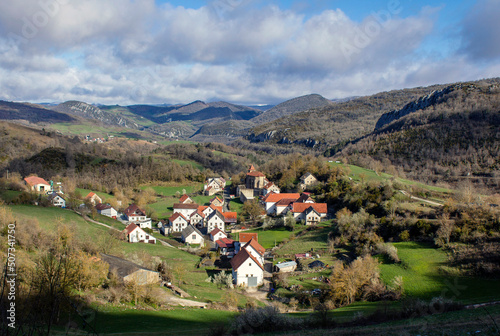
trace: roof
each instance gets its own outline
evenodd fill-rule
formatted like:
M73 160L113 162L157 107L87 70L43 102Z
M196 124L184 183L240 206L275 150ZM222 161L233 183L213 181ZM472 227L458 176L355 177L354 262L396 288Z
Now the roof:
M249 169L248 170L249 172L254 171L255 171L255 167L252 165L254 164L250 165Z
M89 192L89 193L85 198L85 199L94 197L95 196L100 197L93 192Z
M151 272L158 273L158 272L148 269L132 262L118 257L101 253L100 256L103 261L107 262L110 266L108 271L116 271L117 275L123 278L139 270L145 270Z
M225 219L225 222L228 223L236 223L237 221L237 212L226 212L222 213Z
M292 211L295 213L301 213L305 212L308 208L312 207L314 210L320 214L326 214L327 212L327 204L325 203L293 203L292 207Z
M188 225L182 232L182 236L186 237L194 233L196 233L202 237L203 237L203 234L197 229L193 226L192 225Z
M227 247L225 248L233 246L235 241L231 239L227 238L224 238L220 239L215 242L218 246L222 248Z
M137 225L133 223L132 223L128 225L123 231L128 235L138 228L140 229L141 228Z
M30 185L32 186L40 184L50 185L47 181L42 178L35 176L31 176L24 178L25 182Z
M225 233L218 228L216 228L210 232L210 235L214 236L218 233L220 232L224 234L225 236Z
M219 202L223 203L223 202L220 198L216 196L215 198L214 196L214 198L210 200L210 204L211 203L217 200Z
M276 185L272 182L270 182L268 183L264 186L264 189L268 189Z
M146 215L144 211L145 210L140 209L136 204L132 204L126 209L125 209L124 213L127 217L137 212L138 211L144 216Z
M192 217L197 214L202 218L205 218L205 215L199 207L197 210L198 211L196 211L191 214L191 218Z
M302 194L299 199L298 198L296 202L303 203L304 203L309 200L314 202L315 201L311 198L309 193L302 193Z
M224 216L220 211L216 210L214 211L208 215L207 221L211 220L214 216L217 216L224 221L225 221L225 217Z
M100 203L95 206L96 210L102 211L103 210L110 209L112 208L111 205L107 204Z
M54 198L59 197L63 199L64 200L65 200L64 196L61 195L54 191L54 192L51 193L48 197L49 200L53 200Z
M169 221L172 222L176 220L177 218L181 217L183 219L187 222L189 221L180 213L174 213L170 218L169 216Z
M265 248L262 247L256 240L252 238L244 246L244 248L247 248L249 246L253 247L259 254L263 255L265 252Z
M289 261L285 262L279 263L275 265L276 267L281 269L282 268L297 266L297 263L294 261Z
M240 243L245 243L249 241L253 238L258 242L258 233L246 233L243 232L239 233L239 239Z
M188 204L180 203L176 203L173 205L173 209L198 209L199 206L195 203L186 203Z
M185 194L183 194L179 200L179 203L183 203L190 198L189 197L189 196Z
M276 206L285 206L285 207L296 201L296 199L284 198L286 199L282 199L276 203Z
M316 179L316 177L310 173L308 172L306 173L302 176L299 178L302 180L306 179L307 177L311 176Z
M258 260L245 249L241 249L231 260L230 262L233 269L236 270L249 258L250 258L263 270L264 270L263 266L260 264Z
M265 198L265 202L268 203L276 203L283 199L292 199L296 200L300 198L300 194L298 193L271 193Z
M209 207L214 210L218 211L222 213L223 211L223 207L221 206L216 206L212 204L211 203Z
M255 171L251 171L247 173L247 176L258 177L265 177L266 175L261 172Z

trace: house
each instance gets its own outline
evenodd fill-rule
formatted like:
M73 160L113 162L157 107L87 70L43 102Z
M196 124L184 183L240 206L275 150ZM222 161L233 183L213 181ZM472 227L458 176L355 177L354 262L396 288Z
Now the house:
M284 214L286 214L286 211L292 203L296 201L296 199L283 198L274 205L275 211L275 213L274 214L278 216Z
M291 210L296 221L304 220L307 225L318 224L321 220L327 216L327 203L293 203L291 206Z
M220 256L221 255L232 257L234 255L235 247L235 241L231 239L227 238L222 238L216 241L215 242L216 248L219 252Z
M199 207L198 210L192 213L189 219L191 225L192 225L200 229L201 228L204 226L205 215L202 210L202 207Z
M130 243L139 243L137 242L145 243L156 244L156 238L148 234L137 225L133 223L130 223L123 231L127 237L127 241Z
M105 216L115 219L117 219L118 214L117 210L110 206L112 205L99 203L95 207L98 213Z
M255 195L256 193L254 189L248 189L244 186L246 185L241 185L237 187L237 194L240 199L241 202L244 203L249 200L251 200L255 198Z
M96 194L93 192L89 192L89 194L83 199L88 200L89 200L91 204L95 206L96 204L101 203L102 203L102 199Z
M301 176L300 179L301 183L300 181L299 187L305 189L308 187L316 185L318 182L318 181L315 176L308 172Z
M210 240L214 242L218 240L223 238L227 238L227 235L222 231L218 228L216 228L209 233L210 239Z
M205 218L209 218L208 217L212 212L216 211L223 212L223 208L220 206L216 206L211 204L210 206L206 207L202 210L205 215Z
M262 247L257 241L257 240L252 238L251 240L246 243L243 247L243 249L245 249L249 252L259 261L261 265L264 265L264 260L265 248Z
M169 225L170 229L169 232L181 232L188 226L190 222L189 221L185 216L180 213L175 213L168 219L169 221Z
M182 232L181 234L181 238L184 243L193 244L198 244L201 246L205 245L204 244L204 240L203 236L200 231L193 226L192 225L188 225Z
M240 232L239 235L239 241L241 244L245 244L251 240L251 239L255 239L258 243L258 233L250 233Z
M210 200L210 204L218 207L222 207L224 205L224 201L223 200L216 196L215 198L214 196L214 198Z
M271 192L276 193L280 193L280 188L277 186L272 182L269 182L264 186L263 191L263 195L267 195L268 194Z
M54 206L64 208L66 207L66 201L62 196L55 192L52 192L48 197L48 199Z
M277 210L276 203L280 202L280 201L285 199L295 201L300 198L300 194L298 193L280 193L278 194L274 193L270 193L265 197L264 197L263 201L265 205L266 213L269 215L278 213L277 212Z
M204 185L204 194L208 196L211 196L219 192L223 191L226 185L226 180L221 177L217 177L215 178L211 178L207 179Z
M125 208L124 214L126 218L129 223L133 222L137 224L142 228L152 228L152 223L151 219L147 217L145 211L141 209L135 204L131 204L126 210Z
M285 262L282 262L275 265L274 268L275 272L283 273L295 271L297 267L297 263L294 261L289 261Z
M185 193L184 196L183 194L179 200L179 203L184 204L190 204L195 202L187 195Z
M221 213L223 214L225 220L225 224L228 225L233 225L237 223L237 212L225 212Z
M133 282L139 285L156 284L160 282L161 280L159 272L154 271L146 268L124 259L114 256L101 253L100 256L103 261L109 264L109 272L117 276L121 281L125 283L129 282Z
M310 195L310 193L309 193L303 192L305 193L302 193L298 200L295 202L302 203L315 203L315 202Z
M216 210L211 213L206 219L205 226L206 224L207 232L211 232L212 231L216 228L218 228L222 231L226 230L225 229L225 218L220 211Z
M255 287L260 285L263 283L264 267L247 249L243 248L231 259L230 263L232 267L233 280L236 286L249 287Z
M194 203L175 203L173 206L173 212L182 214L184 217L189 218L192 214L198 210L199 207L200 206Z
M38 192L51 192L52 190L52 186L47 181L42 178L35 176L31 176L24 178L25 183L30 189L30 190Z

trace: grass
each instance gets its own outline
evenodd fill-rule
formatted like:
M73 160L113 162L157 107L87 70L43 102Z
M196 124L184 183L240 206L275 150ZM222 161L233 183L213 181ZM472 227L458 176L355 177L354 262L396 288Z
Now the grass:
M303 253L320 249L328 249L328 233L332 230L331 226L331 222L325 222L310 231L299 237L287 243L275 252L277 256L281 256L292 255L299 253Z
M239 197L236 198L232 199L231 198L229 205L230 211L241 213L243 205L243 201L242 203Z
M381 173L377 174L375 171L357 166L353 165L333 162L329 163L332 167L341 167L348 168L350 172L349 176L355 181L367 180L372 181L382 182L390 180L395 180L395 181L405 185L417 187L427 190L442 193L448 194L452 193L452 190L444 188L434 186L426 185L422 183L405 179L400 178L396 178L392 175L385 173Z
M172 159L172 161L177 163L181 166L187 166L189 165L201 171L205 170L204 166L194 161L186 160L184 160Z
M144 190L148 188L152 188L158 195L167 196L175 196L178 191L182 197L182 191L185 190L187 194L191 194L192 193L203 189L203 184L198 184L186 185L178 184L180 185L168 186L158 186L144 185L140 187L143 191Z
M96 194L101 198L103 203L107 202L106 201L106 199L112 198L113 196L109 194L106 193L93 190L86 189L80 188L75 188L75 191L80 192L80 193L83 198L87 196L90 192L94 192Z
M461 301L465 303L487 302L500 299L500 287L498 284L498 280L474 277L452 276L447 275L441 270L441 266L446 265L448 260L446 253L442 250L438 249L426 244L413 242L402 242L393 244L398 250L398 255L401 260L401 264L380 264L382 281L389 283L396 276L402 276L405 295L427 299L438 296Z
M22 193L21 191L7 190L0 190L0 199L2 199L6 202L9 203Z
M279 244L285 240L289 239L292 234L296 234L301 231L303 227L298 228L294 231L290 231L284 227L283 228L268 230L262 230L262 228L255 229L253 230L245 231L245 233L258 233L258 240L261 245L266 249L270 249ZM240 234L236 233L232 235L234 235L237 241Z

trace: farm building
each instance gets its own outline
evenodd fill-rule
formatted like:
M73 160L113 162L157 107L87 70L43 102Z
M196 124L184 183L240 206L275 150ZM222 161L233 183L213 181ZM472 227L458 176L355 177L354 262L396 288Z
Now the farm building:
M109 264L109 272L117 275L119 279L125 283L134 282L139 285L155 284L160 282L160 273L146 268L124 259L114 256L101 253L100 256L102 260Z

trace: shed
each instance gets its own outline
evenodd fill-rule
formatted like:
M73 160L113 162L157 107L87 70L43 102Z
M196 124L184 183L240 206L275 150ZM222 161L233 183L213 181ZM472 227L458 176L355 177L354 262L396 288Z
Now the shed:
M294 272L297 267L297 263L294 261L289 261L285 262L279 263L275 265L275 272L285 273L286 272Z

